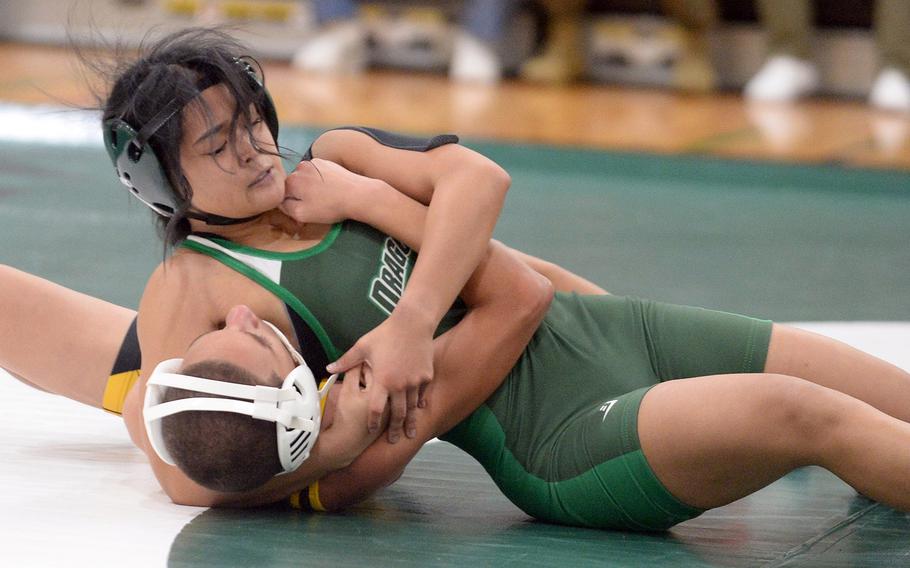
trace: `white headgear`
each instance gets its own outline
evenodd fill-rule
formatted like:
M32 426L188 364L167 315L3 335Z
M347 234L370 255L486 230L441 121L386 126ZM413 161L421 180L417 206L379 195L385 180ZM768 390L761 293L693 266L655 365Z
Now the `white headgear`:
M153 449L164 462L176 465L164 443L161 426L161 418L185 411L210 411L233 412L250 416L257 419L275 422L279 457L285 473L294 471L308 458L319 434L321 418L321 404L338 375L332 375L319 390L314 376L302 357L278 328L263 320L277 334L297 365L284 380L281 388L245 385L178 374L184 359L169 359L158 364L147 383L143 413L146 430ZM162 403L167 388L176 388L231 397L223 398L191 397Z

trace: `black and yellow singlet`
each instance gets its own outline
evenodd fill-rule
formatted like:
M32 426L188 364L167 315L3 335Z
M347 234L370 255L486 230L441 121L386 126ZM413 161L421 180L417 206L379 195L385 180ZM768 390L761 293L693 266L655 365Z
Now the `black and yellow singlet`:
M134 317L122 343L109 376L103 396L102 409L118 415L122 415L125 400L131 389L138 379L141 365L141 358L136 330L137 321Z

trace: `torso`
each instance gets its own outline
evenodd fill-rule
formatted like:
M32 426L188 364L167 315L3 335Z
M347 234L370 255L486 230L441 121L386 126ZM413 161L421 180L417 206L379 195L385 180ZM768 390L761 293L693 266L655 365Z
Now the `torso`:
M140 344L143 355L143 372L137 386L130 391L123 408L123 417L132 438L141 448L143 437L140 432L143 427L140 410L148 375L157 363L168 358L181 357L191 341L200 334L220 328L229 309L238 304L247 305L258 315L279 327L292 341L296 340L292 324L282 301L257 284L209 257L180 248L157 269L145 292L139 311ZM315 225L307 227L304 238L295 238L289 233L274 233L268 242L257 243L268 250L279 252L294 252L308 249L318 244L330 229L331 225ZM143 327L168 329L167 337L143 333ZM144 298L148 296L166 295L171 301L147 303Z
M416 260L416 254L403 244L364 224L347 221L332 227L321 241L306 249L284 253L245 247L222 239L190 238L184 245L211 263L219 265L218 272L231 271L233 278L206 284L222 286L240 277L243 281L240 293L249 293L250 298L263 298L263 310L283 311L284 320L288 322L288 312L294 319L290 326L297 332L303 354L314 369L338 357L360 338L387 318L395 308ZM459 321L464 309L459 301L440 323L439 334ZM318 344L319 354L308 343Z

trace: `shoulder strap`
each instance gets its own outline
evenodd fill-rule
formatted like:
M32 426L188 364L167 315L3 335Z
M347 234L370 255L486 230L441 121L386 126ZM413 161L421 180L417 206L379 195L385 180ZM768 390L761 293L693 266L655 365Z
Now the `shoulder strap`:
M282 260L263 258L228 249L209 239L196 235L190 235L180 246L212 258L252 280L273 294L287 305L310 329L318 341L327 359L333 361L342 354L337 350L324 328L304 303L280 283ZM298 339L302 342L304 338L298 334Z
M228 256L277 284L280 280L282 262L279 260L263 258L232 250L220 245L212 240L198 235L189 235L181 246L220 260L213 252L217 252ZM258 282L258 278L244 272L245 275Z
M341 126L324 132L335 130L352 130L366 134L382 145L397 149L421 152L425 152L447 144L457 144L459 140L458 136L453 134L442 134L431 137L424 137L405 135L369 127L357 126ZM313 158L311 145L302 160L309 160Z

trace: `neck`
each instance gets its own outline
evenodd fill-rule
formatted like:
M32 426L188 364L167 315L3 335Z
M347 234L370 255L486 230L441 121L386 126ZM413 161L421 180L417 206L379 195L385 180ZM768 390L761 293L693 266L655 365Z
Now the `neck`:
M190 219L190 225L193 232L201 232L214 234L236 243L256 248L267 248L271 245L288 240L310 240L325 232L325 225L299 223L277 209L268 212L248 222L234 225L221 226L211 225L199 220Z

